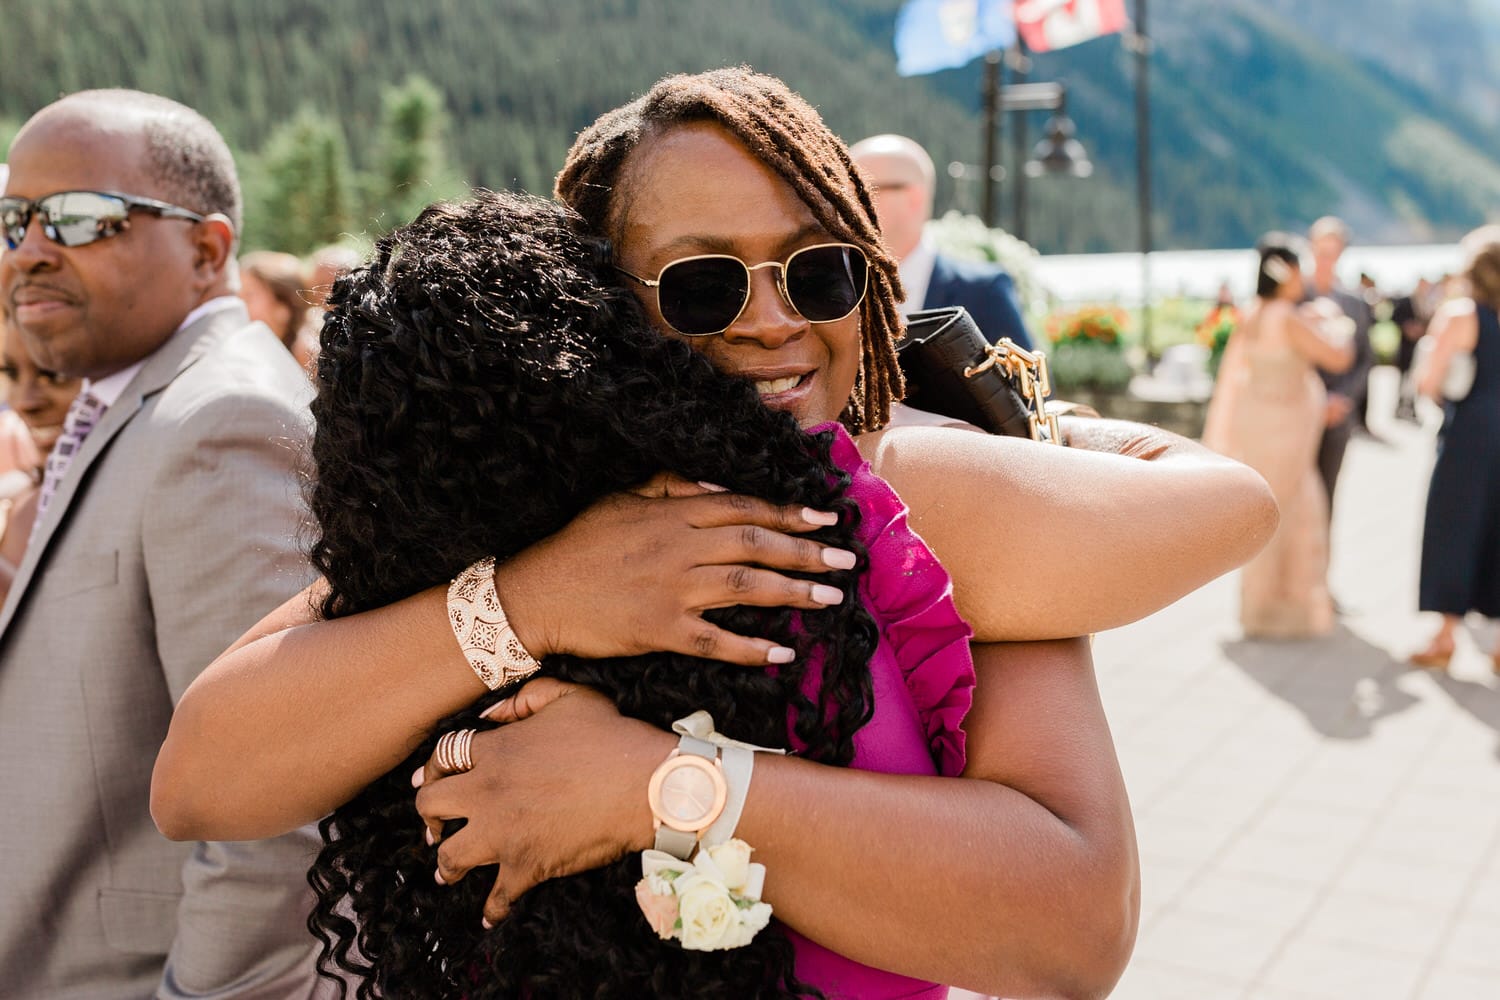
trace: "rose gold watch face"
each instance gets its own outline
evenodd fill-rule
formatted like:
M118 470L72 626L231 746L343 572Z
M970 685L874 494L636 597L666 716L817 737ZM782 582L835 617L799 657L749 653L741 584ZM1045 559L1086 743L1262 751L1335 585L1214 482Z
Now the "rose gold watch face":
M683 756L670 759L653 779L652 807L661 821L675 829L695 832L709 826L723 809L727 796L727 785L715 765L699 757Z
M665 814L684 824L692 824L702 819L712 809L715 798L715 787L707 774L696 769L678 768L665 779L661 791L661 801Z

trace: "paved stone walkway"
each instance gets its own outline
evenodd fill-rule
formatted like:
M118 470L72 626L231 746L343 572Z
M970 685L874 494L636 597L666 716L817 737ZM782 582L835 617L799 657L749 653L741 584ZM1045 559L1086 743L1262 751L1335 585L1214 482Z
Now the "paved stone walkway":
M1113 997L1126 1000L1490 1000L1500 999L1500 685L1473 639L1464 638L1447 675L1408 670L1403 658L1424 643L1435 622L1415 612L1422 511L1433 454L1433 428L1379 420L1380 441L1357 437L1350 446L1336 500L1331 587L1348 611L1336 636L1318 642L1252 642L1241 639L1236 623L1237 574L1221 579L1144 622L1097 637L1094 655L1136 816L1143 874L1142 922L1135 956ZM1374 411L1390 413L1392 371L1376 370Z

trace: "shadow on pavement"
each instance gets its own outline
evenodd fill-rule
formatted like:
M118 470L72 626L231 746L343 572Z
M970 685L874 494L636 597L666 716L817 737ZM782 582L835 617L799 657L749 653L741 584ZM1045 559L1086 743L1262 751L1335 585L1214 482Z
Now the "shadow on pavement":
M1376 720L1396 714L1417 703L1417 698L1396 686L1395 680L1408 670L1405 664L1342 625L1328 638L1303 640L1232 640L1220 644L1226 657L1268 692L1298 709L1316 731L1333 738L1355 740L1369 738ZM1500 705L1495 705L1495 724L1500 731Z
M1455 704L1481 723L1500 734L1500 691L1489 685L1454 677L1445 672L1434 672L1433 679L1438 687L1446 693ZM1500 743L1496 744L1495 756L1500 759Z

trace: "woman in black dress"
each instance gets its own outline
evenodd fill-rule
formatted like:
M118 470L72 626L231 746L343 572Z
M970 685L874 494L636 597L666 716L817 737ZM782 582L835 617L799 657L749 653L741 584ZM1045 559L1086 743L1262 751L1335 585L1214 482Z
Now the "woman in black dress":
M1455 648L1455 629L1469 611L1500 619L1500 318L1500 226L1485 226L1466 236L1462 244L1470 296L1449 301L1435 314L1427 336L1435 339L1430 356L1418 379L1418 392L1444 403L1445 417L1427 502L1420 573L1420 610L1442 613L1442 625L1425 649L1410 657L1416 666L1445 669ZM1443 400L1443 382L1450 369L1466 354L1472 354L1475 369L1472 387L1461 400ZM1496 671L1500 673L1500 649L1490 650Z

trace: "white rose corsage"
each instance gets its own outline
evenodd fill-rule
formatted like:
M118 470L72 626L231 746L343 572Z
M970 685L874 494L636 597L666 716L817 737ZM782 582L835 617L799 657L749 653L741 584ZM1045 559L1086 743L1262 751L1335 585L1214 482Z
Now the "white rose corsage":
M690 863L659 850L647 850L642 853L643 878L636 885L636 898L651 927L664 940L677 939L684 949L706 951L734 948L747 944L770 920L773 908L760 900L765 874L765 866L748 861L752 850L743 840L732 839L722 844L699 849Z

